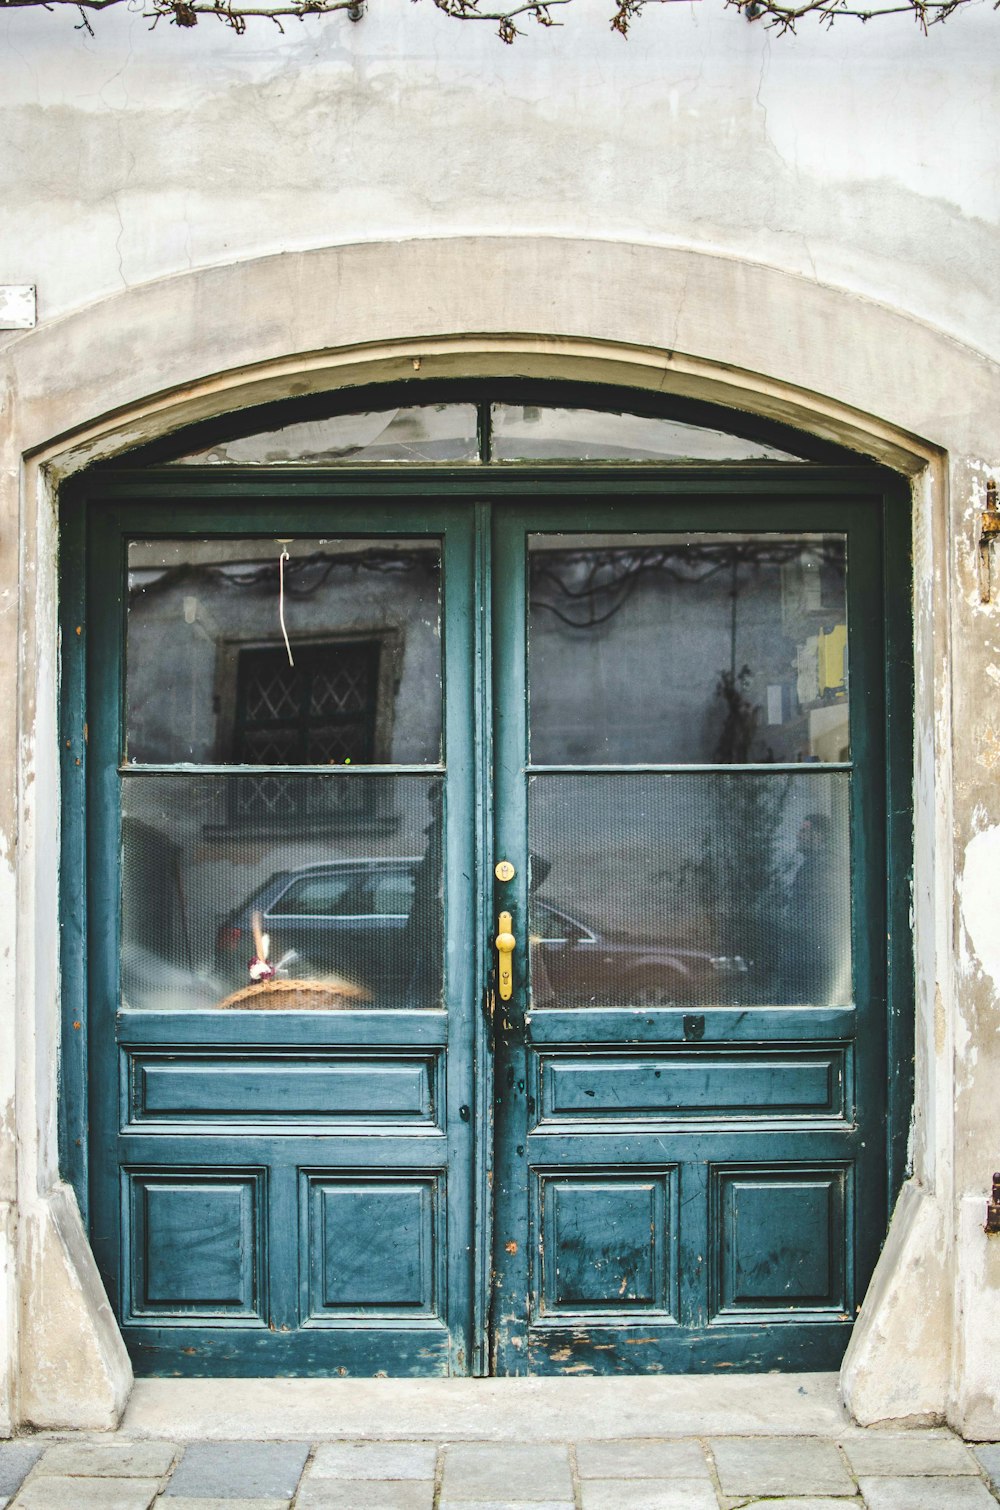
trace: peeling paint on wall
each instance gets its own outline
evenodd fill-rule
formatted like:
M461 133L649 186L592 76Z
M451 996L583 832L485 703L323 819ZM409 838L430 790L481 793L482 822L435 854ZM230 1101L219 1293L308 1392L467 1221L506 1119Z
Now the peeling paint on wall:
M959 892L962 920L976 960L1000 991L1000 930L997 926L996 899L1000 873L1000 826L994 825L976 834L966 848L963 870L959 885Z

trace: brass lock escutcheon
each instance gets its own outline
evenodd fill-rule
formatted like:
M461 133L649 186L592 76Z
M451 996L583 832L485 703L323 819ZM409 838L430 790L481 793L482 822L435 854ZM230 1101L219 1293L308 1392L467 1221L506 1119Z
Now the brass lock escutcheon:
M512 917L509 911L501 911L498 920L498 932L494 943L498 953L498 990L501 1000L510 1000L512 993L512 955L516 942L512 931Z

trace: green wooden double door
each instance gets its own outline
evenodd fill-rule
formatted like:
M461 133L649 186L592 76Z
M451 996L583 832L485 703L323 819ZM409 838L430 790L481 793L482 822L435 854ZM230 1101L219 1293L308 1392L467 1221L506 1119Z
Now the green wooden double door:
M329 1375L682 1371L836 1367L885 1230L890 1171L887 1126L886 612L882 499L785 485L745 493L645 480L580 488L543 481L518 497L457 484L449 498L311 482L118 491L89 509L86 628L90 1217L95 1252L139 1373ZM510 998L499 993L499 959L510 959Z

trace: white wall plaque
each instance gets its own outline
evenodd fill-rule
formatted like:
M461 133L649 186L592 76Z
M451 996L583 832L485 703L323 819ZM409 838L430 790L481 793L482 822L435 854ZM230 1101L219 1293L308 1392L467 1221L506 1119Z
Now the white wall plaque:
M0 329L13 329L32 328L36 323L36 291L34 285L0 284Z

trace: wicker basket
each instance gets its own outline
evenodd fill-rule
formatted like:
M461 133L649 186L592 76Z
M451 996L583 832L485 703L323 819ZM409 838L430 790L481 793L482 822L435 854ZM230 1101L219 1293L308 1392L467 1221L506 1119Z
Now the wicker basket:
M273 978L245 987L233 993L218 1003L218 1009L271 1010L299 1011L308 1010L344 1010L359 1002L371 1001L371 993L350 982L334 979L284 979Z

